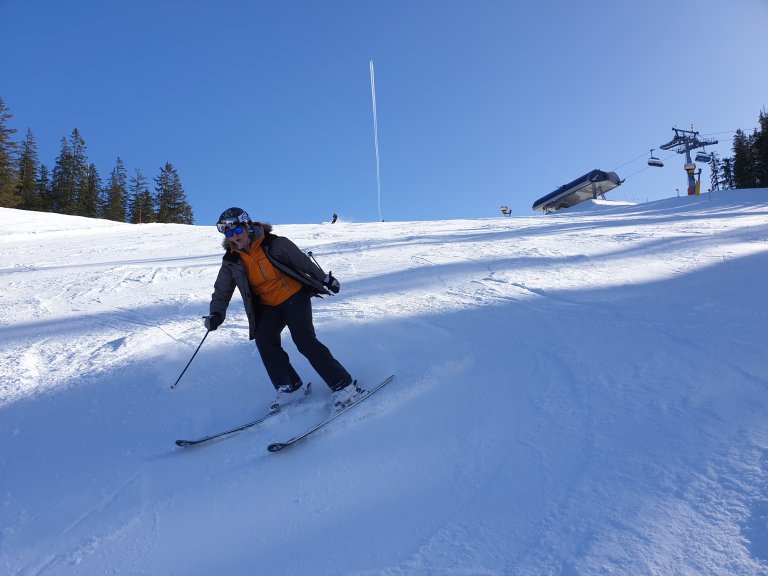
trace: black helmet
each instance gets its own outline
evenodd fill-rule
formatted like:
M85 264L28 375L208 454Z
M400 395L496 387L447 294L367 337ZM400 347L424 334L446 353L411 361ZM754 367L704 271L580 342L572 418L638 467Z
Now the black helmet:
M230 228L239 223L245 223L250 228L252 222L247 212L237 207L231 207L224 211L220 216L217 223L217 228L219 232L224 233L227 228Z

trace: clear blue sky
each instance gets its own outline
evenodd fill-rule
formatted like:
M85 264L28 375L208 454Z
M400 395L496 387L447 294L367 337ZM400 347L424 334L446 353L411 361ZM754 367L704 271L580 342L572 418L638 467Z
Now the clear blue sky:
M131 175L137 166L152 181L167 160L177 168L198 224L213 224L223 208L238 204L260 219L277 223L325 222L335 212L348 221L378 220L369 61L375 64L381 170L381 209L384 220L418 220L497 216L503 203L516 214L530 215L533 201L592 169L615 170L627 181L607 198L643 201L672 196L687 185L680 155L672 156L664 169L645 169L648 150L672 139L672 126L696 129L723 139L714 150L729 156L733 129L754 130L760 109L768 105L768 0L648 0L644 2L540 0L319 1L69 0L0 0L1 95L14 116L10 122L20 141L30 127L37 140L41 161L52 168L63 138L77 128L86 141L89 158L105 181L120 155Z

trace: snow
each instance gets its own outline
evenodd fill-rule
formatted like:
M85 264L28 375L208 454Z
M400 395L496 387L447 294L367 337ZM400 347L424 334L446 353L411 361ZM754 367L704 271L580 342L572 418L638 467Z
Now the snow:
M224 326L209 335L176 389L170 389L204 335L202 323L221 256L220 238L213 226L134 225L0 208L0 269L3 309L0 326L0 573L11 575L400 575L619 574L768 574L768 311L768 190L744 190L631 205L596 203L546 216L419 222L350 223L275 226L341 279L341 294L313 301L318 336L363 384L397 373L394 382L305 442L271 455L265 446L289 438L327 415L330 393L285 335L285 346L303 377L314 382L313 397L252 429L211 445L178 449L173 440L200 436L255 419L272 400L272 390L248 332L240 298L236 295Z

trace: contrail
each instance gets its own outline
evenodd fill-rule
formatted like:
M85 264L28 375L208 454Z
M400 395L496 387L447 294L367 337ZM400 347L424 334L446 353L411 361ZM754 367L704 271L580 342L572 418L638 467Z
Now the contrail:
M370 59L370 75L372 99L373 117L374 137L376 164L377 192L379 220L383 221L381 209L381 194L380 177L378 133L377 124L376 98L375 93L374 66L373 61Z

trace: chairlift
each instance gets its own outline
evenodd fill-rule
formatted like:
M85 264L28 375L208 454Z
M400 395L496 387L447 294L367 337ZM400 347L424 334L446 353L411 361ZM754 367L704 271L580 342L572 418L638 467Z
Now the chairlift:
M654 167L663 167L664 165L662 161L658 158L654 156L653 155L653 150L655 149L651 149L650 152L650 157L647 162L649 166Z
M711 159L710 155L705 152L707 151L698 151L695 157L695 162L705 163L709 163Z

